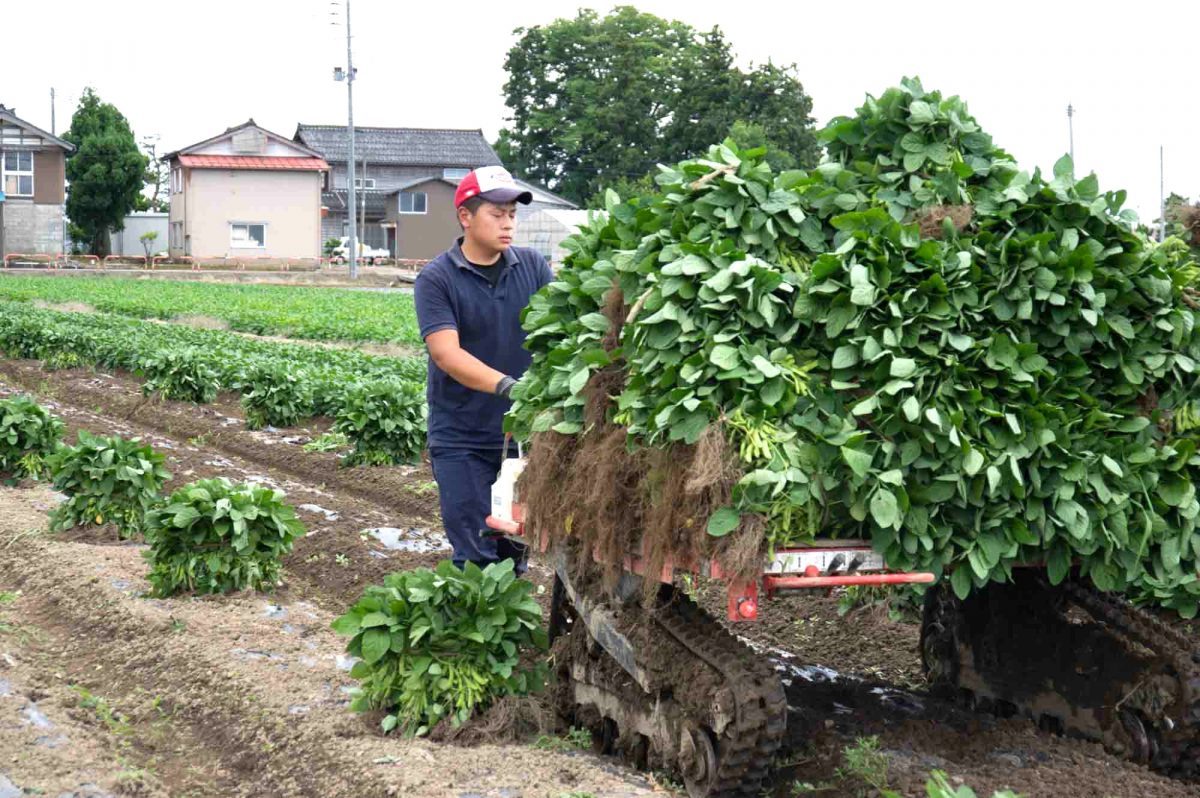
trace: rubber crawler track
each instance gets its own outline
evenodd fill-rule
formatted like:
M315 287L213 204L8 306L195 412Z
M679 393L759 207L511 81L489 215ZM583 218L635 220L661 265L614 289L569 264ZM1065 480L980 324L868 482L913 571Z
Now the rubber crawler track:
M781 681L771 664L735 638L688 598L677 594L670 605L656 613L655 619L659 625L696 656L718 671L733 690L736 703L736 719L724 731L719 740L720 769L710 796L757 796L783 739L786 722L786 699Z
M1180 697L1182 721L1156 742L1152 759L1148 763L1154 770L1175 778L1192 781L1200 780L1200 664L1200 651L1188 636L1147 611L1134 606L1119 596L1104 593L1076 582L1070 582L1057 589L1066 601L1084 611L1103 626L1115 645L1135 644L1147 650L1159 661L1169 664L1177 683L1177 693ZM922 629L922 659L927 673L945 681L963 693L977 698L974 692L957 683L956 648L947 642L957 627L958 601L944 588L932 590L927 601ZM1066 728L1066 719L1060 718ZM940 667L940 672L930 673Z
M784 737L787 705L782 683L770 663L734 637L692 601L676 591L670 598L663 600L648 618L657 628L675 640L683 650L720 676L722 685L731 691L734 701L733 719L716 740L719 768L705 798L757 798ZM655 710L657 696L642 692L616 663L601 653L605 661L606 689L628 701L638 701L646 714ZM676 711L693 718L710 718L713 706L688 703ZM555 650L580 657L587 647L564 639ZM587 634L583 623L571 624L570 637ZM676 691L674 697L677 702L689 691ZM560 663L560 675L569 672L564 663ZM631 752L620 750L627 758Z

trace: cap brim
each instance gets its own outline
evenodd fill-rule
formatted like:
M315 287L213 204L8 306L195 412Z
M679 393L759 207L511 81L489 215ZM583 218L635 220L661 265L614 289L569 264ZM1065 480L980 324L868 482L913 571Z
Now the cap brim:
M526 190L501 188L497 188L476 195L486 201L497 204L502 204L512 202L517 202L523 204L530 204L533 198L532 193Z

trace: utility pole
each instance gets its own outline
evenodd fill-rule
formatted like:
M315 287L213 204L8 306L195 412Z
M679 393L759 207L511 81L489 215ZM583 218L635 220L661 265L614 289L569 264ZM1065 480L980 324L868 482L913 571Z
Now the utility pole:
M1068 105L1067 112L1069 132L1069 151L1073 166L1075 157L1074 153L1073 134L1073 105L1069 103Z
M55 90L52 86L50 89L51 115L51 134L56 136L56 123Z
M362 165L362 197L360 210L361 212L361 228L359 241L365 243L367 226L366 220L367 188L367 162L364 157Z
M355 71L352 60L350 0L345 0L347 62L345 72L339 67L334 68L334 80L345 80L347 84L348 114L348 156L347 161L348 177L348 194L347 198L348 218L348 242L349 276L352 280L357 279L357 234L355 172L355 132L353 120L353 99L352 86L355 79Z
M1165 240L1167 223L1165 189L1164 147L1160 144L1160 209L1161 219L1159 241L1161 243Z

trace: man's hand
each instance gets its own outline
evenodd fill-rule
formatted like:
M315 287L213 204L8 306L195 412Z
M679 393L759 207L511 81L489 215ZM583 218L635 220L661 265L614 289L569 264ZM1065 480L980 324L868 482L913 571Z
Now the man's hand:
M512 388L517 384L517 380L506 374L497 384L495 390L496 395L500 396L507 399L510 398Z
M456 381L468 388L488 394L498 393L498 389L502 380L511 378L479 360L460 346L458 330L447 329L431 333L425 340L431 357L435 364Z

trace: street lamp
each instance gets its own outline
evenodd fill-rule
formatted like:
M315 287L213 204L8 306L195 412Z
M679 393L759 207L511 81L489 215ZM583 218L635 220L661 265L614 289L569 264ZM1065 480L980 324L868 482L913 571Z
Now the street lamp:
M345 0L346 31L347 43L347 64L345 68L338 66L334 68L334 81L346 81L348 102L348 213L349 231L348 244L349 276L351 280L357 280L356 211L355 168L355 134L353 120L353 97L352 88L357 71L352 62L350 7L350 0Z

